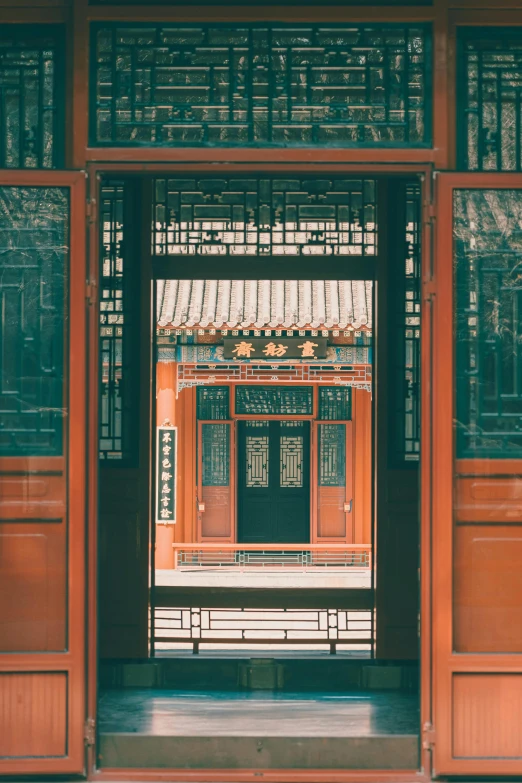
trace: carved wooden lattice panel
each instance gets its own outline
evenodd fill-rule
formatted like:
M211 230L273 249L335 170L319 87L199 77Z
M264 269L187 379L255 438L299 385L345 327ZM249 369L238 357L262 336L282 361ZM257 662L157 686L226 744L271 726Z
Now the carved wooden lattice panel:
M320 386L318 391L319 395L319 407L318 418L321 420L351 420L352 410L352 391L350 387Z
M311 415L313 411L313 404L312 387L308 386L303 387L265 386L255 386L237 386L235 406L237 414L264 415Z
M319 486L327 486L340 487L345 486L346 480L346 448L345 425L341 424L323 424L318 428L319 434L318 465L318 480Z
M63 161L63 142L62 47L60 34L52 27L44 31L29 27L4 25L0 39L0 92L2 108L0 112L0 168L55 168L61 166Z
M225 424L202 424L202 486L228 486L230 482L230 433L229 426Z
M92 90L92 116L91 139L92 144L222 146L268 145L419 146L429 142L429 30L424 25L348 25L258 24L122 25L105 23L94 27L92 54L95 71Z
M4 187L0 188L0 248L3 270L0 278L1 312L1 363L2 385L0 392L0 454L5 456L38 455L52 456L63 454L64 378L64 354L66 335L66 311L68 284L68 242L69 200L68 189L55 187Z
M212 387L197 387L197 418L201 420L227 420L229 417L229 387L225 386L216 386Z
M520 354L522 327L522 292L519 267L522 248L520 229L522 218L522 190L455 190L454 213L456 327L457 448L458 458L495 458L522 457L522 365Z
M499 171L520 171L522 167L522 136L521 113L522 89L522 35L519 29L486 28L463 29L460 39L460 93L457 103L459 110L459 163L461 167L470 170Z
M246 486L251 488L254 487L269 487L269 445L268 422L259 422L246 422L245 424L247 431L254 430L256 434L247 434L245 439L246 473ZM261 433L266 430L266 434Z
M293 425L300 429L303 426L301 422L281 422L280 449L280 487L303 487L303 481L304 439L302 435L294 434L288 434L292 429Z
M342 256L346 255L373 256L377 253L377 189L375 180L325 177L306 178L292 177L262 178L236 177L213 177L156 179L154 185L152 242L154 255L216 255L263 256L281 255L290 256Z

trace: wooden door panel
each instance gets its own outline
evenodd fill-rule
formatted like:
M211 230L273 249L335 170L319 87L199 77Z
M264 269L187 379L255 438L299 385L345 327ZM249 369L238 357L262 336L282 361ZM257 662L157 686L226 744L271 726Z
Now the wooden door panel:
M467 759L522 759L522 733L519 729L522 725L522 674L472 674L454 674L453 681L453 703L454 745L453 751L456 758Z
M313 452L312 457L314 461L313 480L313 495L315 507L315 529L313 533L313 540L319 543L363 543L363 541L355 541L355 504L364 498L354 498L353 421L342 422L314 421L313 426Z
M198 540L230 542L234 540L234 518L235 500L234 496L235 480L235 464L234 423L230 421L198 421L198 447L197 451L198 467L198 491L197 495L198 511Z
M423 403L432 410L433 432L432 506L433 510L433 713L435 733L434 766L437 775L522 775L522 576L522 443L519 424L522 410L519 387L511 383L519 371L517 354L509 347L518 342L521 326L518 307L519 287L516 283L519 242L518 217L522 208L522 176L489 174L441 174L438 183L438 216L435 272L436 294L433 304L433 388Z
M0 433L0 775L81 774L84 768L85 680L85 635L86 397L85 176L79 173L12 171L0 178L0 244L3 250L0 294L2 301L0 411L2 426Z
M455 532L454 553L454 645L456 652L467 652L522 653L522 526L457 524Z
M0 757L10 756L19 759L34 757L44 758L49 757L64 758L67 753L67 674L58 672L46 673L22 672L24 673L0 673Z

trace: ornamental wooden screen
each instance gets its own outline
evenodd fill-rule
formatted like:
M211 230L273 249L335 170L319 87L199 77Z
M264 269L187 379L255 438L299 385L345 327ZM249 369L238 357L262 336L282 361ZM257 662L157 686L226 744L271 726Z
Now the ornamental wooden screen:
M0 247L2 262L0 289L2 298L1 343L2 369L0 451L0 774L81 774L84 765L85 675L85 552L86 478L86 413L85 186L84 174L4 172L0 179Z
M522 696L522 586L520 565L522 554L522 370L520 355L522 299L520 279L522 200L522 177L518 175L445 175L440 176L437 201L440 211L435 272L433 397L424 403L433 406L434 458L433 468L434 678L435 771L439 774L466 775L520 775L522 771L522 735L520 731Z

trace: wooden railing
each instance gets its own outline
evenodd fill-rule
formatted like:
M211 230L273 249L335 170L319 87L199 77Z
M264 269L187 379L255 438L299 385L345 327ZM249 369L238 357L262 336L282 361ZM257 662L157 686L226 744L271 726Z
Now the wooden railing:
M229 544L213 543L179 544L174 543L173 547L174 559L174 568L202 568L243 570L253 568L284 568L310 570L330 568L331 569L370 569L372 564L372 546L368 544Z

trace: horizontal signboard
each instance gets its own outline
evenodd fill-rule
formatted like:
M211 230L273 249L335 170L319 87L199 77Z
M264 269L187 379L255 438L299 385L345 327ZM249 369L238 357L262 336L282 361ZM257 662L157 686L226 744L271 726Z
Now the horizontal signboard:
M262 360L293 359L310 360L326 358L327 348L327 337L275 337L255 338L237 336L230 338L224 338L224 359L252 359Z

